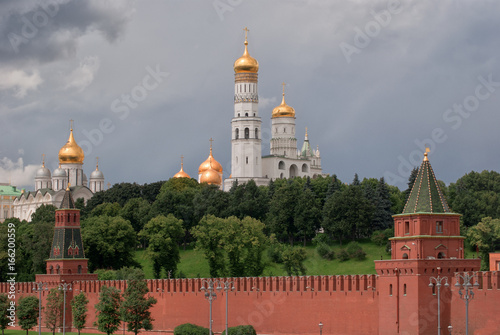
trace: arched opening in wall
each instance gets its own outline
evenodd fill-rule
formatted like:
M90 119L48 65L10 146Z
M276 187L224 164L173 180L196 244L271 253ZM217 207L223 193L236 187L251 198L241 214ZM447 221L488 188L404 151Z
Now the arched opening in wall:
M68 274L72 274L72 273L71 269L68 269Z
M246 158L246 164L248 164L249 160L248 159L248 155Z
M438 259L446 258L446 256L444 252L439 252L437 256Z
M235 131L235 139L239 139L239 128L236 128Z
M283 179L284 176L283 173L280 173L280 179Z
M278 131L278 128L275 128L275 133L279 132Z
M284 129L284 133L286 133L286 126Z
M238 113L238 117L240 117L240 113Z
M245 116L248 117L248 113L245 113Z
M409 257L407 253L404 253L402 257L404 259L408 259Z
M245 139L249 139L249 128L245 128L244 133Z
M294 177L298 176L298 168L295 164L291 164L289 172L290 171L289 175L290 177Z
M255 139L258 139L258 128L255 128Z
M307 164L304 163L302 166L302 171L303 173L307 173L308 172L308 168Z
M78 274L81 274L82 272L82 266L80 265L78 265Z
M403 291L404 296L408 295L407 294L407 286L408 285L404 284Z
M256 116L256 113L253 113L253 116Z
M393 294L393 286L391 283L389 286L389 295L392 296Z
M283 170L285 170L285 165L284 161L280 161L278 164L278 169Z
M49 268L49 274L53 274L53 269L54 271L52 264Z
M60 274L60 265L57 265L56 268L56 274Z

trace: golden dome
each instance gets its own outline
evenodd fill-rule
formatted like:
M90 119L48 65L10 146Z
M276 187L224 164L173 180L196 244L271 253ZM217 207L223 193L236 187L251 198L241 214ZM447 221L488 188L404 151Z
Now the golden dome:
M249 29L245 28L245 41L244 43L245 47L243 55L235 61L234 65L234 69L235 73L240 73L244 72L257 73L259 68L259 66L258 61L249 55L248 51L248 47L247 34L248 30Z
M222 184L222 180L218 172L212 169L208 169L201 174L200 179L200 183L207 183L213 185L220 185Z
M82 149L76 142L73 136L73 130L71 127L70 131L70 135L68 140L66 144L60 149L59 154L59 163L78 163L83 164L84 158L84 153Z
M206 171L210 169L212 169L219 173L223 173L223 169L220 163L216 161L212 154L212 145L210 145L210 152L209 156L206 161L203 162L199 167L199 174L201 174Z
M183 156L181 156L181 167L180 171L173 176L173 178L190 178L190 177L187 173L183 171Z
M283 83L283 95L281 104L273 109L272 116L272 118L279 117L295 117L295 112L294 108L286 104L285 99L285 93L284 91L285 83Z

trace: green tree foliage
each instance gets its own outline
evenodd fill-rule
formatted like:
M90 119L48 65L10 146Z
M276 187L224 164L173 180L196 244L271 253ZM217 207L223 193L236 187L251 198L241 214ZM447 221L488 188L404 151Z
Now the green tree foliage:
M32 328L37 325L37 320L39 316L39 299L34 296L24 297L19 299L16 318L17 316L18 323L21 328L26 331L26 335L28 335L28 331Z
M317 201L316 196L309 184L305 184L302 192L300 193L296 209L295 210L294 225L297 232L297 237L302 238L303 244L306 247L306 241L309 240L315 236L316 232L320 227L320 212L317 207Z
M334 193L331 197L326 200L323 210L323 227L325 232L338 239L341 244L344 239L348 238L352 239L369 236L370 232L370 227L373 217L374 207L366 197L358 179L356 174L353 183L343 190Z
M94 324L97 325L99 331L103 332L109 335L113 333L118 330L120 323L120 315L119 311L121 302L121 298L120 291L113 287L109 287L103 286L100 293L99 298L99 302L95 306L97 313L97 322Z
M31 222L50 222L54 223L55 221L55 215L56 207L52 205L41 205L31 216Z
M282 255L283 261L283 266L285 270L289 276L296 275L306 275L306 269L304 263L307 257L306 249L302 247L298 247L286 246L284 250Z
M391 213L395 214L399 214L403 211L405 203L405 198L404 192L401 192L398 187L391 185L387 185L389 191L391 204L391 210L390 208Z
M2 335L4 335L4 331L7 327L9 323L11 321L8 317L8 312L7 310L10 304L10 300L9 300L7 295L5 294L0 294L0 328L2 332Z
M115 280L141 280L145 279L145 275L143 270L139 268L126 267L122 267L122 268L116 271L115 272Z
M138 233L142 230L144 226L149 220L149 213L151 208L151 204L146 200L142 198L133 198L127 201L127 202L120 211L120 216L126 220L130 222L136 233Z
M106 215L106 216L115 217L119 215L121 210L121 208L120 204L116 202L112 203L107 203L107 202L101 204L97 206L91 211L90 216L92 217L96 217Z
M170 273L175 274L177 270L177 266L180 260L180 254L178 245L184 235L183 223L172 214L168 214L168 216L159 215L149 221L139 235L147 240L148 244L147 251L149 256L153 263L153 269L155 277L160 279L162 267L165 271L165 273Z
M269 210L267 218L268 226L271 232L275 234L280 240L287 239L291 245L293 245L294 239L297 234L298 230L295 224L295 218L298 202L302 188L297 178L288 181L288 182L280 187L278 186L278 182L275 182L275 190L273 196L270 201Z
M82 237L85 250L85 254L89 259L89 269L92 271L97 268L106 268L119 269L124 266L129 266L140 267L138 263L134 260L134 254L136 243L136 234L130 222L120 217L98 216L100 217L91 217L82 221Z
M500 218L500 174L493 171L484 171L480 173L472 172L465 175L449 186L448 191L448 198L449 204L453 211L463 215L462 219L465 226L469 227L476 224L484 217Z
M403 192L404 196L404 203L406 204L407 201L409 197L415 181L417 177L419 168L415 167L414 167L411 172L409 177L407 185L408 185L407 189Z
M500 248L500 219L493 219L490 217L485 217L475 226L468 229L467 234L468 239L470 244L477 247L480 253L482 261L481 268L484 271L488 270L489 266L489 252L495 251L498 248Z
M215 185L211 185L204 183L199 186L198 191L194 197L193 202L194 218L194 222L198 222L204 215L213 215L219 217L226 217L228 211L229 193L225 192L221 190Z
M252 179L246 183L237 185L229 191L229 203L228 216L235 216L241 219L248 216L261 221L265 219L269 205L268 192L266 187L258 187L254 181Z
M49 292L44 312L45 316L45 324L48 329L51 330L53 335L55 335L55 330L62 324L63 304L63 293L56 288L52 288Z
M137 335L141 329L148 331L153 329L153 325L152 323L154 320L151 316L150 308L158 301L152 297L146 297L148 290L146 281L140 280L133 280L128 281L128 285L123 295L124 300L121 305L120 309L123 321L127 323L127 329Z
M258 220L248 217L241 220L234 216L226 219L218 218L211 215L207 215L201 219L199 225L193 228L192 232L197 241L197 248L202 250L209 263L211 277L220 277L225 275L234 276L257 276L262 273L264 266L262 263L262 253L267 244L267 239L264 233L264 224Z
M393 225L392 213L391 209L392 203L391 203L389 190L385 182L383 176L378 182L376 186L375 193L375 203L373 204L375 208L373 216L372 225L371 229L374 230L386 229Z
M80 335L81 329L83 329L85 326L87 318L88 306L89 301L84 293L80 292L77 296L76 294L71 301L71 305L73 322L73 327L78 330L78 335Z
M196 222L194 212L193 200L198 192L200 187L196 180L187 178L172 178L164 183L156 199L151 208L150 217L155 217L159 215L167 216L169 214L173 214L178 219L182 220L186 234L184 238L184 245L189 241L189 237L188 233L192 227Z
M209 329L194 324L186 323L187 324L182 324L174 328L174 335L205 335L209 333Z

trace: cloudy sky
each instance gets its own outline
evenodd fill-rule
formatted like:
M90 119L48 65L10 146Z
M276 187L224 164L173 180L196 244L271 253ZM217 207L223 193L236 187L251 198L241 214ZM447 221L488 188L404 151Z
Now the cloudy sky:
M269 154L269 127L272 108L280 103L282 81L286 82L287 103L296 109L297 137L301 146L307 126L311 144L321 150L323 172L336 173L342 181L350 182L355 172L362 178L386 176L386 181L404 189L410 167L420 164L426 144L431 148L430 159L437 177L449 184L470 171L500 170L499 141L500 107L500 1L408 1L252 0L72 1L4 1L0 3L0 182L11 182L19 187L34 188L33 176L45 153L47 166L52 170L58 166L58 152L69 136L69 120L73 119L76 142L85 150L84 168L87 175L94 169L97 155L107 183L132 182L145 183L168 179L179 170L182 154L186 173L196 177L198 166L208 157L210 137L214 138L214 156L223 165L225 178L230 175L230 123L233 111L233 62L243 53L244 27L249 27L249 51L259 62L259 113L262 118L263 154Z

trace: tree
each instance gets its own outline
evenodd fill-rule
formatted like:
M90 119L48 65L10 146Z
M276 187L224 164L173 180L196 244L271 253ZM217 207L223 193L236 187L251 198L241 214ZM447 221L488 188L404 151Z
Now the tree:
M83 292L80 292L78 295L74 296L71 302L72 313L73 321L73 325L78 331L78 335L80 335L80 331L85 327L87 316L88 309L87 305L89 301Z
M196 240L196 248L203 250L205 257L209 261L210 275L212 277L222 277L225 270L225 262L223 248L224 239L223 238L225 228L223 219L211 215L207 215L202 218L197 226L192 229L192 233Z
M392 217L390 195L389 190L387 186L383 177L379 181L376 188L375 199L375 209L373 217L372 226L372 232L378 230L387 229L392 225L393 221Z
M482 261L481 268L484 271L488 270L489 266L489 252L495 251L500 245L500 219L493 219L490 217L484 217L477 225L472 227L468 229L467 236L471 245L477 247L481 256Z
M307 257L306 249L302 247L297 247L287 246L284 250L282 254L283 261L283 265L285 270L289 276L294 275L306 275L306 269L303 263Z
M407 189L403 192L404 194L404 203L406 204L407 201L409 197L415 181L417 177L419 169L416 167L415 166L412 170L408 179L408 181L407 185L408 185Z
M41 205L41 206L37 208L35 212L31 215L31 222L52 222L52 224L55 220L55 213L56 207L52 205Z
M275 186L276 187L274 194L270 201L269 210L267 218L268 225L272 233L275 233L278 238L282 240L287 238L290 244L293 245L294 239L297 233L297 229L295 223L296 210L302 187L299 183L299 177L289 181L279 188L276 181Z
M120 204L116 202L112 203L105 202L97 206L91 211L90 216L96 217L105 215L106 216L115 217L119 215L121 210L121 208Z
M120 217L111 217L105 216L91 217L82 222L82 237L85 248L85 254L89 259L89 269L92 271L97 268L106 268L119 269L125 266L141 267L134 259L134 254L136 243L136 234L130 222Z
M7 327L8 325L11 321L8 317L9 314L7 308L8 310L9 305L10 305L8 297L6 294L0 294L0 328L2 331L2 335L4 335L4 331Z
M315 194L310 187L304 187L304 190L300 193L297 205L295 212L294 224L297 232L297 236L301 237L303 241L303 245L306 246L306 241L311 238L315 236L316 231L320 228L320 214L316 206L316 198Z
M27 296L29 297L24 297L20 299L17 311L17 316L18 322L22 330L26 330L26 335L28 335L28 331L32 328L37 325L37 320L39 316L39 299L34 296Z
M133 198L127 201L127 202L120 211L120 216L126 220L130 221L132 226L137 234L142 230L144 226L149 220L149 214L151 207L150 203L146 200L142 198Z
M177 270L177 266L180 261L180 255L178 245L184 235L182 220L177 219L173 214L168 214L167 217L160 215L152 219L148 222L140 233L140 237L144 237L148 243L147 252L153 263L153 269L155 278L160 278L162 267L165 271L165 273L170 273L175 274Z
M119 328L120 322L120 315L119 311L121 300L120 291L114 287L109 287L103 286L100 293L99 298L99 302L95 306L96 310L98 313L96 325L97 325L99 331L103 332L109 335L114 333Z
M148 290L146 282L139 280L130 280L123 296L124 298L120 308L122 316L124 322L127 322L127 329L137 335L142 328L147 331L153 329L152 321L155 321L151 316L150 308L158 301L152 297L146 297Z
M45 323L48 329L52 331L53 335L55 335L55 330L60 326L62 321L63 303L63 293L56 288L54 288L49 291L49 293L47 297L47 301L45 311Z

